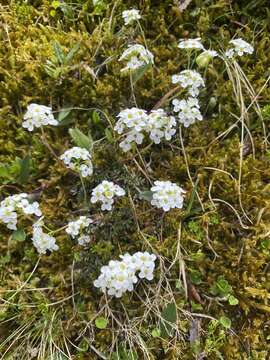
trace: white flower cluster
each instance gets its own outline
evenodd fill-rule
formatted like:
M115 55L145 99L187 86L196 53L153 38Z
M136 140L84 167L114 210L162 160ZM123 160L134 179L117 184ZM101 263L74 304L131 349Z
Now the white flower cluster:
M178 74L172 75L172 83L176 84L180 84L183 88L187 89L189 96L187 100L183 100L175 99L172 102L174 108L173 109L174 112L178 113L178 121L186 127L188 127L192 124L197 120L201 121L203 118L200 109L199 103L196 97L199 95L200 88L205 87L205 83L201 75L197 71L191 70L183 70ZM197 59L198 64L202 67L208 64L209 60L214 57L218 55L216 51L212 50L205 50L200 41L200 37L195 39L181 40L178 47L184 49L193 49L204 50L202 53Z
M164 109L152 110L148 116L145 110L144 110L133 107L134 108L122 110L117 116L119 118L114 128L120 135L125 131L125 139L120 143L120 147L126 152L130 150L133 142L140 144L142 143L146 133L150 138L154 143L159 144L162 138L165 138L166 140L170 140L177 130L175 129L176 123L175 118L167 115Z
M148 119L146 129L145 129L147 133L149 133L150 138L155 144L159 144L162 138L164 138L167 140L171 140L172 136L175 134L176 130L175 128L176 124L175 118L172 116L168 116L164 110L162 109L158 109L156 110L152 110L148 116Z
M111 210L114 202L114 197L116 196L120 197L124 195L125 195L125 193L124 189L117 185L112 182L104 180L97 186L92 190L91 203L101 202L101 210Z
M91 155L88 150L78 147L73 147L60 156L60 158L65 164L69 168L80 173L82 177L86 177L92 175L93 171L93 167L91 159Z
M48 234L44 233L42 229L43 223L42 221L39 221L33 225L33 234L32 238L33 244L37 250L39 254L46 254L46 250L53 251L60 249L56 243L56 239Z
M140 13L139 15L139 10L135 9L130 9L132 10L126 10L122 12L122 16L124 20L126 26L127 25L128 25L135 21L140 19L141 17Z
M142 66L149 64L153 64L154 60L154 58L153 54L142 45L138 44L133 44L135 45L129 45L128 47L123 53L119 59L119 61L123 61L123 60L127 61L126 67L122 69L121 70L121 71L130 70L134 70L139 68Z
M24 121L21 125L28 130L30 132L34 130L34 128L39 128L45 125L52 125L57 126L58 122L54 117L52 112L52 108L42 105L40 105L33 103L29 105L28 105L26 114L24 116Z
M93 223L93 221L85 216L80 216L78 220L74 221L68 223L66 230L67 233L73 238L77 237L79 235L78 241L79 245L85 245L90 242L90 238L89 236L84 234L85 229L88 228L91 223Z
M156 256L147 252L138 252L132 255L128 254L120 256L122 260L120 261L110 261L108 265L101 268L101 273L97 280L94 281L94 286L101 289L105 293L107 290L108 295L111 295L120 298L125 292L129 291L133 291L134 285L138 282L138 278L143 279L152 280L155 267ZM135 272L139 272L137 277Z
M200 74L196 71L192 70L184 70L177 74L172 76L172 83L175 84L180 84L182 88L187 88L189 95L193 96L194 97L198 96L200 87L205 87L205 84L203 79Z
M183 189L176 184L169 181L155 181L153 187L151 187L151 191L153 195L151 202L152 205L157 207L158 208L163 208L163 210L167 212L168 211L173 208L180 208L180 210L183 206L183 202L184 198L183 194L186 192Z
M17 222L18 216L17 212L21 212L27 215L35 215L39 217L42 215L41 211L39 207L39 203L37 202L30 203L28 199L28 194L22 193L6 197L0 204L0 220L5 223L8 229L15 230L17 229Z
M172 103L174 107L173 111L178 113L178 121L184 125L184 127L188 127L192 124L197 120L201 121L203 118L200 111L199 103L197 99L192 97L190 97L186 100L182 100L174 99Z
M234 57L235 55L242 56L246 53L248 54L252 54L254 50L253 46L251 45L247 42L240 38L236 39L234 39L229 42L229 43L233 45L233 48L231 48L225 52L225 55L230 58Z

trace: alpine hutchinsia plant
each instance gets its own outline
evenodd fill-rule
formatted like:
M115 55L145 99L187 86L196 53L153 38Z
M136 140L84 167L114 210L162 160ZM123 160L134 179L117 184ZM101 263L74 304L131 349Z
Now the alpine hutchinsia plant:
M120 197L125 195L125 191L120 186L115 184L112 182L104 180L97 186L92 190L92 195L90 200L94 205L94 203L101 202L101 210L105 211L106 210L111 210L114 203L114 197Z
M108 265L101 268L101 273L97 280L94 281L94 285L110 295L114 296L118 298L122 297L125 292L134 290L134 285L139 281L137 280L142 279L153 280L153 272L155 268L155 264L156 256L147 252L138 252L132 255L127 253L120 256L122 260L118 261L111 260Z
M51 251L49 252L55 251L59 249L58 245L56 243L56 239L48 234L43 232L42 226L45 224L42 222L44 221L40 220L34 224L33 225L33 234L32 238L33 244L37 250L39 254L46 254L47 251Z
M74 171L77 171L83 177L87 177L93 174L93 167L91 159L91 155L88 150L78 147L74 147L70 149L65 151L65 153L60 156L60 159L64 162L66 166Z
M38 217L42 216L42 213L40 209L38 201L30 202L29 199L29 195L25 193L20 194L12 195L7 197L1 201L0 206L0 220L5 223L8 229L15 230L17 229L18 216L23 215L34 215Z
M54 117L52 112L52 108L42 105L40 105L33 103L27 107L27 111L24 116L24 121L21 125L25 128L30 132L34 130L34 128L39 128L43 126L50 125L57 126L58 122Z
M151 188L151 192L153 193L151 203L154 207L161 208L166 212L173 208L177 208L181 209L183 206L184 196L185 192L182 188L175 184L169 181L155 181L153 186Z
M124 20L126 26L127 25L131 24L135 21L140 19L141 17L139 10L135 9L130 9L132 10L126 10L122 12L122 16Z
M86 234L86 231L90 224L93 223L93 220L84 216L80 216L77 220L69 222L67 226L65 231L73 238L79 237L78 238L78 244L81 245L85 245L91 241L90 236Z
M119 61L125 61L127 62L125 67L120 70L124 71L128 70L133 71L145 65L150 65L154 63L154 57L152 53L142 45L138 44L133 44L135 45L128 45L128 47L123 53L119 59Z
M123 141L121 141L119 145L125 153L132 148L132 143L141 144L146 136L150 136L149 137L154 143L159 144L162 139L170 140L176 131L176 122L174 116L168 116L163 109L152 110L148 116L147 112L145 110L132 107L134 108L122 110L117 116L119 118L114 128L118 134L124 134L125 137Z

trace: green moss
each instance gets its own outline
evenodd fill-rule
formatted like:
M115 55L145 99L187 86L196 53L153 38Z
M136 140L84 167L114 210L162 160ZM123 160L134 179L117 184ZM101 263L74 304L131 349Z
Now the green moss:
M205 352L208 359L265 359L270 349L267 316L270 312L268 263L269 259L269 160L262 121L254 109L250 108L247 122L253 141L246 133L243 160L240 165L240 123L222 137L216 138L235 123L240 112L236 104L232 85L220 60L216 59L205 72L207 86L201 98L205 121L183 130L184 145L190 173L204 207L204 212L196 195L192 198L192 185L189 179L182 147L178 135L171 142L143 148L144 165L136 152L123 155L119 148L117 135L107 142L106 132L115 121L115 115L125 107L133 105L129 79L120 72L122 65L117 59L131 41L144 43L138 28L121 31L121 11L133 6L135 2L104 2L104 6L95 10L91 1L64 2L67 6L58 7L54 16L50 14L53 1L36 1L31 5L21 0L2 5L0 37L3 43L0 49L0 105L0 163L11 165L17 158L31 157L31 174L25 186L12 178L0 188L2 197L15 192L34 192L39 199L49 228L60 228L80 213L84 205L80 179L66 169L53 157L36 132L31 134L21 128L22 117L28 103L52 104L54 110L73 107L67 123L55 129L46 129L46 138L58 156L72 144L67 128L76 126L86 133L90 130L94 141L105 138L94 146L95 175L86 183L87 193L103 179L109 179L122 185L131 196L120 200L111 214L100 214L93 206L89 211L96 222L90 248L83 251L62 232L57 235L58 252L43 257L25 289L41 288L45 290L19 291L12 299L9 290L18 289L26 281L39 258L31 244L31 224L27 219L22 225L27 233L27 240L15 243L2 225L0 238L1 296L4 300L0 314L1 320L9 320L0 325L1 352L7 351L6 358L11 359L20 347L18 341L10 350L4 340L20 326L32 322L38 325L29 338L38 339L31 346L40 346L41 328L53 330L52 340L66 352L62 333L78 347L69 346L75 359L100 358L98 352L108 355L113 341L122 346L122 354L131 346L140 359L144 357L143 343L148 350L150 359L188 359ZM134 85L138 106L149 110L172 88L171 75L187 67L187 58L177 47L178 38L201 36L208 47L224 49L235 34L255 43L255 54L238 60L259 98L265 127L268 132L270 91L268 86L261 92L269 73L269 14L267 1L193 1L184 13L180 12L176 1L147 1L135 3L143 14L142 24L149 48L156 58L153 73L149 71ZM111 299L109 312L106 299L92 286L101 266L124 252L149 250L149 246L163 257L151 286L138 286L135 294L127 294L121 300ZM161 211L153 209L146 200L140 200L136 189L149 190L150 184L143 171L146 163L150 180L167 179L179 183L187 191L185 208L181 211L172 211L163 216ZM178 308L178 334L171 343L151 335L153 329L160 326L159 314L171 300L172 292ZM189 344L190 329L194 325L186 312L199 312L217 319L224 315L231 319L233 331L228 331L208 318L199 318L202 331L195 344ZM232 306L210 290L221 277L227 282L231 292L239 301L239 305ZM187 301L179 276L179 252L178 233L181 222L181 256L184 261L189 292ZM56 41L66 55L78 43L78 49L65 67L58 63L53 45ZM93 320L98 314L109 318L108 328L99 330L94 327ZM162 283L158 299L154 296L165 271L176 258L167 275L170 280ZM48 60L54 64L55 77L45 68ZM239 200L238 178L241 164L241 204ZM100 114L100 120L93 121L93 107ZM245 105L251 104L248 92L244 90ZM151 302L155 309L142 318ZM128 341L129 336L136 339L132 347ZM169 101L163 105L169 109Z

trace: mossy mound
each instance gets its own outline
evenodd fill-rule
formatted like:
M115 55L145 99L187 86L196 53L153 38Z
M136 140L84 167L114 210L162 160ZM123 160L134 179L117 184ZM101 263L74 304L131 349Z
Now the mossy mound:
M96 221L91 230L91 245L84 250L62 230L55 234L60 249L40 259L31 242L31 223L25 219L20 226L27 235L22 241L11 237L11 233L1 223L0 248L1 283L0 308L0 348L4 359L162 359L267 359L270 348L269 301L270 207L268 132L270 91L266 82L269 77L269 5L267 0L247 1L192 1L183 13L178 8L183 1L100 1L95 7L92 1L4 1L1 6L0 89L1 198L19 192L30 192L40 203L49 229L59 229L80 214L89 214ZM129 43L145 43L139 26L124 27L121 12L132 7L140 9L145 39L155 58L153 70L146 71L133 87L138 107L150 110L172 89L171 76L187 67L187 56L177 46L179 39L201 37L205 47L223 51L233 36L241 37L254 45L254 54L239 58L239 65L243 72L241 79L234 64L230 68L233 82L223 61L216 59L201 72L207 82L200 99L204 120L184 129L169 142L151 146L146 142L141 148L124 154L119 147L119 137L112 129L120 110L134 105L129 77L121 72L122 64L117 60ZM66 168L52 153L59 156L73 144L68 129L77 127L85 134L90 133L94 141L93 157L94 175L85 182L87 196L104 179L116 182L126 189L126 196L117 201L113 211L103 214L96 207L85 202L80 178ZM160 256L153 281L138 285L134 293L128 293L120 299L109 299L92 285L102 266L124 252L153 251ZM153 180L171 180L187 190L184 210L173 210L165 214L151 205L139 192L148 191ZM37 131L30 133L21 127L24 112L30 102L52 106L63 119L57 128L47 127L43 136ZM160 334L169 309L168 304L177 309L177 317L169 322L171 332ZM100 316L109 319L105 329L98 329L94 321ZM249 110L244 115L239 106L240 101ZM171 110L169 101L163 101L163 108ZM64 56L63 63L59 59L59 50ZM26 162L27 174L21 170Z

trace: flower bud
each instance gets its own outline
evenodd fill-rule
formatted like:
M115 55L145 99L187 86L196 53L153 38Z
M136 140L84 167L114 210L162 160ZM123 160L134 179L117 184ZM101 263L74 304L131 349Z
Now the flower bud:
M197 55L196 62L200 69L201 68L205 68L207 67L209 63L212 58L211 55L208 54L204 52L205 53L201 53L198 57Z
M207 67L209 63L214 57L218 56L217 52L212 50L205 50L204 52L197 56L196 61L197 65L201 68L203 68Z
M209 110L213 110L215 107L217 103L217 99L215 97L211 97L209 100L208 107Z

